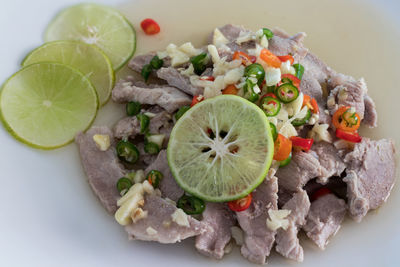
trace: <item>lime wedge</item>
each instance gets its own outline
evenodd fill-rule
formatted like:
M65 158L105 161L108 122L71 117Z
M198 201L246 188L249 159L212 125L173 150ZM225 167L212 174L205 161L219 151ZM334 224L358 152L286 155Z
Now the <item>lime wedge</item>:
M214 202L224 202L234 200L246 196L256 188L264 179L271 164L273 153L273 141L268 120L262 110L252 103L240 97L232 95L222 95L197 104L184 114L177 122L172 131L167 151L168 161L171 171L179 185L186 191L204 200Z
M49 149L60 147L72 141L77 132L87 129L95 118L98 107L98 100L96 92L90 81L83 74L69 66L57 63L37 63L25 67L16 73L4 83L0 92L0 113L2 121L6 128L12 135L22 142L36 148Z
M79 40L89 44L94 44L103 50L110 59L115 70L120 69L132 56L136 47L136 35L133 27L124 16L114 9L104 6L96 4L80 4L65 9L59 13L49 25L45 33L44 41L65 40Z
M105 54L98 48L92 45L77 41L53 41L45 44L37 48L28 54L22 63L23 66L41 62L56 62L69 65L79 70L88 77L96 89L99 99L101 105L105 104L109 98L115 81L115 77L111 62Z

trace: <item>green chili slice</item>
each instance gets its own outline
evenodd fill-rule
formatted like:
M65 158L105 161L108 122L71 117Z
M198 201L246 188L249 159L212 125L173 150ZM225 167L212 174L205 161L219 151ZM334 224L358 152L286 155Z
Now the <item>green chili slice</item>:
M267 89L266 88L266 93L274 93L275 95L276 87L277 89L276 85L272 86L268 86L266 87Z
M145 133L147 130L149 126L150 120L150 119L147 115L143 114L139 114L136 116L140 123L140 125L141 133Z
M194 69L194 73L198 74L196 75L201 75L205 70L206 69L207 53L202 53L198 55L191 58L190 61L192 64Z
M129 116L135 116L140 113L141 108L141 104L138 102L134 101L126 104L126 114Z
M200 214L205 210L205 204L203 200L193 196L189 196L184 194L178 201L177 203L177 207L182 209L185 213L189 215Z
M307 123L310 119L312 115L311 111L308 108L307 113L305 117L296 119L291 122L293 126L298 127L296 126L301 126Z
M288 154L290 155L285 159L286 160L280 161L280 165L278 166L282 167L287 166L291 161L292 157L292 153Z
M277 139L278 135L277 129L275 125L274 124L270 122L270 126L272 135L274 141Z
M342 114L341 118L345 121L347 126L350 127L358 124L358 117L356 116L356 112L351 112L351 109L349 108Z
M255 83L254 85L250 79L246 79L246 83L243 88L245 93L244 95L244 99L245 98L251 102L255 102L259 99L259 95L258 94L254 92L253 87L254 89Z
M154 188L157 188L159 186L160 182L163 177L163 175L160 171L156 170L152 170L147 174L146 179Z
M294 67L295 71L295 76L301 80L305 70L303 65L302 65L298 63L291 65Z
M264 97L262 100L261 106L265 114L270 117L278 114L281 108L281 104L279 100L272 97L266 96L268 97Z
M253 63L245 68L244 75L246 77L253 77L257 79L257 84L260 86L264 80L265 76L265 71L261 64L257 63Z
M119 159L127 163L135 163L139 158L139 151L135 145L128 141L122 140L120 141L119 141L116 147L118 158L119 156Z
M147 83L147 81L150 75L152 70L152 66L149 64L145 64L147 65L144 65L141 71L141 75Z
M121 177L117 182L116 186L119 193L121 194L121 192L125 191L124 194L129 190L132 185L132 181L129 179L125 177Z
M144 150L146 153L154 155L154 154L158 154L160 150L159 146L156 144L152 142L147 142L145 145Z
M175 114L175 119L178 120L183 116L183 114L187 112L190 108L190 106L184 106L180 108L179 109Z
M160 59L157 55L155 56L151 59L150 64L153 69L159 69L163 66L163 62L164 63L162 59Z
M272 31L267 28L263 28L263 33L267 38L269 41L272 37L273 38L274 35Z
M276 89L276 95L280 101L281 100L284 103L289 103L297 99L299 92L297 88L293 85L290 83L285 83L281 85Z

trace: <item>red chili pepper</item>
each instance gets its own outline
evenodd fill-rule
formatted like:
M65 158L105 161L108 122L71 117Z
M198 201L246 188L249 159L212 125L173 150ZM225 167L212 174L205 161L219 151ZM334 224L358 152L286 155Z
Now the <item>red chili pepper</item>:
M281 80L285 78L289 79L291 80L293 85L299 89L301 81L300 79L299 79L295 76L291 74L284 74L282 75L281 76Z
M156 34L160 32L160 27L158 23L152 19L148 18L146 19L144 19L141 23L141 27L145 33L145 34L150 35Z
M276 56L283 62L285 62L289 60L291 65L294 63L294 59L292 55L285 55L283 56Z
M314 201L323 196L329 194L333 193L332 192L331 190L325 187L321 188L315 192L311 195L311 201Z
M216 79L212 76L201 76L199 79L202 80L213 81Z
M290 139L292 142L292 147L300 149L306 152L310 150L314 141L312 138L310 139L303 138L295 136L290 137Z
M315 98L312 98L310 102L311 106L312 106L312 110L311 111L316 114L320 113L319 112L319 107L317 103Z
M250 56L251 62L251 63L255 63L257 59L257 57L255 56L250 55L252 56Z
M337 137L344 140L355 143L359 143L362 141L362 137L356 132L350 132L344 131L340 129L336 129L336 137Z
M232 59L235 60L241 60L243 65L247 66L256 61L253 62L253 58L249 55L241 51L236 51L233 55Z
M250 194L245 197L240 199L228 202L228 205L231 210L236 212L240 212L246 210L250 206L252 199L252 195Z
M204 100L204 97L201 95L196 95L198 96L194 96L192 100L191 107L192 107L198 103Z

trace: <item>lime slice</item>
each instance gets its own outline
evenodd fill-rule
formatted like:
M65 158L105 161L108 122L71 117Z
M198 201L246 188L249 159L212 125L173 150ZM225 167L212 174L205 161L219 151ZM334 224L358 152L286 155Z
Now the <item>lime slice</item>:
M49 25L45 33L45 41L64 40L79 40L89 44L94 44L101 48L110 59L115 70L120 69L132 56L136 47L136 35L133 27L124 16L114 9L105 6L94 4L80 4L65 9L59 13Z
M168 161L171 171L179 185L186 191L204 200L215 202L226 202L246 196L256 188L264 179L271 164L273 153L273 141L268 120L262 110L252 103L240 97L231 95L222 95L197 104L183 115L177 122L172 131L167 151Z
M57 62L69 65L79 70L88 77L96 89L99 99L101 105L105 104L109 98L115 81L115 77L111 62L105 54L98 47L77 41L56 41L47 43L37 48L28 54L22 63L23 66L41 62Z
M72 141L77 132L87 129L95 118L98 107L98 100L96 92L90 81L79 71L69 66L57 63L36 63L28 66L20 70L5 82L0 92L0 106L1 118L5 126L10 132L15 137L22 142L37 148L48 149L56 148L64 145Z

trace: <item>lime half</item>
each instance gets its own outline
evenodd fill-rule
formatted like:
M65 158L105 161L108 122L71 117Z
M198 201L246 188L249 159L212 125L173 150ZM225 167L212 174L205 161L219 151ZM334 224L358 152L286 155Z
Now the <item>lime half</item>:
M98 105L98 99L94 88L91 83L83 74L69 66L57 63L36 63L28 66L20 70L5 82L0 92L0 106L1 118L5 126L10 132L15 137L22 142L37 148L48 149L60 147L72 141L77 132L87 129L96 116Z
M98 48L92 45L77 41L56 41L47 43L37 48L28 54L22 63L23 66L41 62L57 62L69 65L79 70L88 77L96 89L99 99L101 105L105 104L109 98L115 81L115 77L111 62L105 54Z
M96 4L80 4L65 9L59 13L53 21L49 25L45 33L45 41L64 40L79 40L89 44L94 44L103 50L110 59L115 70L120 69L132 56L136 47L136 37L134 28L122 14L112 8Z
M234 200L245 196L254 190L265 178L271 163L273 154L273 141L268 120L260 108L248 101L240 97L231 95L222 95L197 104L184 114L173 128L167 150L168 160L171 171L179 185L187 192L207 201L218 202L224 202Z

